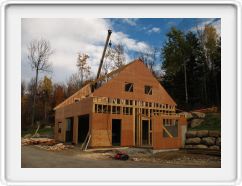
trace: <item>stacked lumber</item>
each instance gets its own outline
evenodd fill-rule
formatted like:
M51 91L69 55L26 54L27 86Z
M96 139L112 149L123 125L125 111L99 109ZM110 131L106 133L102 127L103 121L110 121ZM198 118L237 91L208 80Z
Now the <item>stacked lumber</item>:
M45 138L24 138L24 140L23 138L21 142L23 146L24 145L34 145L42 149L53 151L60 151L62 150L74 148L74 146L72 145L65 145L62 143L55 143L57 142L53 139Z
M59 143L57 144L52 146L40 145L35 145L38 147L42 149L48 150L51 151L59 151L72 148L74 147L71 145L64 145L63 143Z
M57 144L55 143L57 142L53 139L45 138L26 138L21 140L22 145L47 145L49 146Z

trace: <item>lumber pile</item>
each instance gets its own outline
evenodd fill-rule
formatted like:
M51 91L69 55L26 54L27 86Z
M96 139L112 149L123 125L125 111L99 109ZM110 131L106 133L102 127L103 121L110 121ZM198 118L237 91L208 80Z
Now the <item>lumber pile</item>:
M42 149L48 150L51 151L59 151L67 149L73 148L73 145L64 145L63 143L59 143L57 144L52 146L40 145L35 145L38 147Z
M53 139L45 138L26 138L21 140L22 145L45 145L49 146L57 144L55 143L57 142Z
M54 139L44 138L24 138L24 140L23 138L21 142L23 146L24 145L34 145L42 149L53 151L60 151L62 150L74 148L74 146L72 145L65 145L62 143L57 143Z

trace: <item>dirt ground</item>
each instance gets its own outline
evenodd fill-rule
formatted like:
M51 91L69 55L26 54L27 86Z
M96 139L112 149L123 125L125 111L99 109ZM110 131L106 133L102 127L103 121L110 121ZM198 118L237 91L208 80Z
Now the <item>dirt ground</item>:
M196 154L190 153L186 151L181 150L160 152L154 154L148 149L131 148L109 149L105 149L82 151L77 146L71 149L67 149L59 151L50 151L42 149L37 146L30 145L28 146L22 146L21 153L21 164L22 168L221 168L221 160L220 156L216 156L200 154ZM113 157L119 150L128 154L130 158L126 161L119 160L115 160Z

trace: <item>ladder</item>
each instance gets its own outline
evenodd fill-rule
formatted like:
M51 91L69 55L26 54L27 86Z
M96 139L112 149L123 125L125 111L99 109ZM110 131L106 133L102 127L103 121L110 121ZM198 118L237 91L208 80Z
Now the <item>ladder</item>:
M91 137L91 135L89 131L81 147L81 150L85 151L85 149L86 151L89 144Z

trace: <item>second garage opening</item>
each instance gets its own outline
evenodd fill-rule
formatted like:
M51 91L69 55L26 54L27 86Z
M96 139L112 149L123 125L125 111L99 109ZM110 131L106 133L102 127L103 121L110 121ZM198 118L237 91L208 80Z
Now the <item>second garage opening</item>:
M78 143L83 143L85 139L87 136L89 129L89 115L81 115L83 116L79 116L78 121Z

